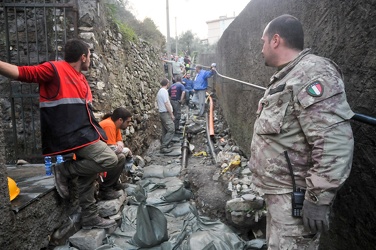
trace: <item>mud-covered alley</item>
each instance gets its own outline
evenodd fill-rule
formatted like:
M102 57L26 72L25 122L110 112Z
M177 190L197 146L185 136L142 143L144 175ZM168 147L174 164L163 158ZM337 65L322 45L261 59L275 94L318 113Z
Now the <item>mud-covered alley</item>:
M56 191L53 177L45 175L41 145L41 128L39 108L39 86L0 77L0 249L137 249L136 244L145 249L152 245L157 249L262 249L265 236L265 213L263 200L250 190L250 172L247 166L258 104L275 69L263 65L261 38L264 27L275 17L287 13L297 17L302 23L305 34L304 47L311 48L313 53L333 60L342 70L348 103L355 114L350 121L355 141L351 173L338 193L332 208L330 230L321 236L320 245L322 250L353 249L373 249L376 241L376 215L372 208L376 206L375 169L376 156L375 117L375 43L376 5L375 1L340 1L252 0L227 28L212 51L194 54L194 63L205 65L217 64L217 75L210 79L208 92L214 104L211 118L209 101L207 105L208 119L196 115L197 111L184 106L181 126L185 133L175 135L172 154L164 155L159 152L161 128L159 114L154 104L160 81L166 75L161 57L165 49L164 36L153 36L151 40L137 38L120 20L126 15L122 12L118 13L120 0L2 0L0 7L0 60L18 65L36 65L45 61L62 59L64 44L68 39L79 38L89 44L91 56L90 70L84 72L93 96L92 111L97 119L121 106L132 112L132 124L123 133L124 143L131 148L135 157L130 173L122 175L122 181L128 184L120 198L105 202L99 201L101 216L114 218L118 223L116 227L106 230L81 230L77 199L73 196L68 200L61 199ZM9 193L8 177L14 179L21 192L11 198ZM71 155L63 155L67 161Z
M207 137L207 120L211 116L199 117L193 114L198 112L184 105L181 123L182 133L176 134L173 140L172 153L164 154L159 153L160 140L154 140L143 156L135 155L133 165L121 175L121 180L127 184L122 196L114 200L98 202L100 216L112 218L118 222L118 226L108 229L95 229L89 230L81 229L79 208L74 206L74 197L69 201L63 201L67 207L71 206L69 215L63 222L49 237L47 249L131 249L156 247L160 249L203 249L210 247L229 249L261 249L264 245L264 226L265 214L263 200L252 193L249 189L250 183L248 177L247 160L231 137L227 126L218 109L212 111L213 124L216 131L215 135ZM26 206L33 206L34 198L43 199L44 194L56 192L52 176L44 176L44 164L24 164L20 161L18 166L8 166L9 175L17 178L21 193L12 204L15 210L21 210ZM34 246L26 244L22 247L33 249ZM210 151L208 139L215 151Z

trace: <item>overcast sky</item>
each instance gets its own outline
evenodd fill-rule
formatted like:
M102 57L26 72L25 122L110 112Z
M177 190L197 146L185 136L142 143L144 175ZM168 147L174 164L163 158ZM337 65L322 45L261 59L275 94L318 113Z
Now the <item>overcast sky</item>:
M168 0L169 4L170 38L171 37L175 38L176 32L178 36L187 31L190 30L200 38L203 39L207 38L208 27L206 22L218 19L221 16L233 17L238 15L251 0ZM166 0L129 0L129 4L131 8L131 12L141 21L146 17L151 18L155 23L163 35L167 36ZM176 26L175 23L175 17L176 19Z

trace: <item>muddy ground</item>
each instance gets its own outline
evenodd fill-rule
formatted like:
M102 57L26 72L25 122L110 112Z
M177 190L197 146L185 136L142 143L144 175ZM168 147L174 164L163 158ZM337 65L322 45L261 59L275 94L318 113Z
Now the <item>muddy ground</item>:
M220 171L220 167L216 165L214 159L210 154L205 131L203 130L197 134L191 134L190 144L194 146L194 150L190 153L187 161L186 168L182 168L181 178L189 182L190 186L194 193L196 204L201 213L212 218L218 218L225 222L225 205L227 200L231 199L231 193L226 191L227 187L226 181L217 181L213 180L213 176ZM162 165L166 165L172 161L181 161L181 157L165 156L156 153L160 144L156 142L150 146L149 150L145 154L146 158L148 155L153 162ZM220 123L224 124L224 123L218 109L216 112L216 116ZM205 119L201 118L198 122L204 129L205 125ZM194 154L200 152L206 152L208 156L194 156ZM221 130L226 130L227 126L221 126ZM216 131L218 134L224 131ZM193 111L189 111L191 115Z
M228 189L229 175L220 175L221 170L221 163L215 161L211 154L206 133L205 118L198 118L193 115L196 111L183 107L183 113L187 116L186 129L191 147L193 146L193 151L189 153L186 168L182 168L181 175L181 179L189 183L190 187L194 194L194 202L200 214L211 218L220 220L227 225L232 226L230 221L226 220L226 213L225 208L227 200L232 200L231 193ZM222 113L222 110L216 105L214 113L214 119L215 135L211 137L216 154L221 151L217 146L220 139L230 142L232 146L237 144L232 140L230 132ZM159 147L159 143L157 140L155 144L150 146L147 152L143 156L152 160L149 164L153 163L162 165L166 165L174 161L181 161L182 157L172 157L160 155L156 153ZM250 228L234 228L244 240L249 240L254 238ZM191 133L189 128L193 123L201 126L202 130L197 133ZM195 156L196 153L201 153L206 152L207 156L202 155ZM261 224L258 226L262 227L266 225ZM232 177L237 177L235 173Z

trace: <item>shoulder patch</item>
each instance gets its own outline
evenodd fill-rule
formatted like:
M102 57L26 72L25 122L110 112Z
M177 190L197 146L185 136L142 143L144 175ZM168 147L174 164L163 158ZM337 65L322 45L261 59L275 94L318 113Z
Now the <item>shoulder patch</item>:
M323 95L324 89L324 88L320 81L315 81L306 87L306 90L309 95L315 97L319 97Z

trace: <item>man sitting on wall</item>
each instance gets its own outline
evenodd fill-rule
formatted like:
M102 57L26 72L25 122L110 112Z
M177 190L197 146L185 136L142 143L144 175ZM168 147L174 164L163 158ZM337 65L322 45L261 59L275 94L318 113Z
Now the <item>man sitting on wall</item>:
M99 194L104 193L105 195L107 189L120 190L124 189L125 185L119 182L119 178L124 168L126 157L132 156L132 153L129 148L125 147L123 142L122 135L120 130L124 130L128 128L131 122L132 116L130 112L124 108L117 108L112 113L108 113L104 115L101 122L99 123L105 132L108 138L107 143L113 151L114 151L118 158L118 162L116 170L111 173L107 173L107 175L102 179L106 180L108 177L112 180L118 180L112 183L100 182L99 189L100 190Z

